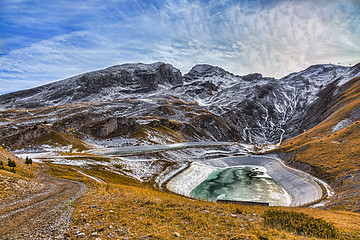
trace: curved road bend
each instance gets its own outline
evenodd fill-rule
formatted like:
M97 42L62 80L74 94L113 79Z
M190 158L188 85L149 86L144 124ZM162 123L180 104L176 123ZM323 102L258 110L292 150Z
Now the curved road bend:
M42 164L43 168L38 173L37 181L47 186L40 192L15 202L0 206L0 239L52 239L60 235L64 236L68 232L70 227L73 208L70 201L76 199L86 192L87 186L82 183L53 177L45 173L48 167Z

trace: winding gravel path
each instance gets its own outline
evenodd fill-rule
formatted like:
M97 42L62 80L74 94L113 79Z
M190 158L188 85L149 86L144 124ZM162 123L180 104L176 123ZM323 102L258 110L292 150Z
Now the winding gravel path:
M39 172L36 180L46 186L41 192L15 202L0 206L0 239L65 239L70 228L72 214L73 210L72 203L74 201L87 191L87 186L82 183L53 177L45 173L49 167L42 165L42 168Z

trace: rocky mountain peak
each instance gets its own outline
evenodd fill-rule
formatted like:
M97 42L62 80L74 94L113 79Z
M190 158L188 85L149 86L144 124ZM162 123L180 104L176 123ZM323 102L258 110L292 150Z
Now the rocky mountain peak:
M152 64L145 64L141 63L131 64L126 64L114 66L101 70L83 74L76 81L78 85L92 86L95 88L91 91L95 91L110 87L125 87L129 90L126 92L146 92L156 90L159 84L171 84L175 85L182 84L182 76L180 71L172 66L172 65L161 62L157 62Z
M181 72L170 64L168 64L161 62L156 62L151 64L135 63L131 63L113 66L99 71L94 72L103 75L109 75L107 74L116 75L120 75L126 71L131 77L136 78L146 75L158 75L158 84L164 84L169 83L175 85L182 83L182 76Z
M101 70L81 74L77 76L31 89L7 94L0 96L0 103L13 107L38 107L52 105L68 104L74 102L97 101L102 101L112 99L116 99L124 94L145 93L157 90L159 85L177 85L182 84L182 75L180 71L169 64L161 62L157 62L152 64L145 64L141 63L117 65Z
M360 62L356 64L357 65L352 66L350 71L353 72L357 73L360 72Z
M243 76L241 76L242 79L246 81L251 81L261 79L263 78L262 74L258 73L252 73L254 74L250 74Z
M215 76L220 77L224 77L228 75L229 76L234 76L233 74L217 66L214 66L206 64L199 64L197 65L196 65L186 74L183 76L187 79L193 79L211 77Z

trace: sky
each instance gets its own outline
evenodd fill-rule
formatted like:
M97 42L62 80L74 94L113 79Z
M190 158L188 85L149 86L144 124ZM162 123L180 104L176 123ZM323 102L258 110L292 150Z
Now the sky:
M6 93L37 86L86 72L124 63L150 63L159 61L168 62L186 74L195 64L204 63L219 66L230 72L241 75L257 72L270 77L282 77L292 72L303 70L313 64L329 63L345 65L352 65L360 62L360 0L193 0L32 0L0 0L0 94Z

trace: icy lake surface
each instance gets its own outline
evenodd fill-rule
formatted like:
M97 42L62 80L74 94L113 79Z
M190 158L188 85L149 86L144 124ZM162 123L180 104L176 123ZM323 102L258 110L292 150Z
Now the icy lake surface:
M266 174L266 169L259 166L245 166L243 167L239 167L220 169L212 172L208 178L190 192L190 196L195 198L208 200L209 201L215 201L219 199L225 200L248 201L263 202L270 203L270 205L279 205L283 202L282 199L287 195L283 188L274 181L270 176Z
M304 205L319 200L322 196L322 190L314 178L295 169L290 168L284 165L281 160L276 158L263 156L235 156L194 162L185 170L171 179L166 185L169 190L185 196L191 196L203 199L213 200L217 198L223 198L231 200L252 201L267 202L272 206L295 206ZM250 172L258 172L256 174Z

